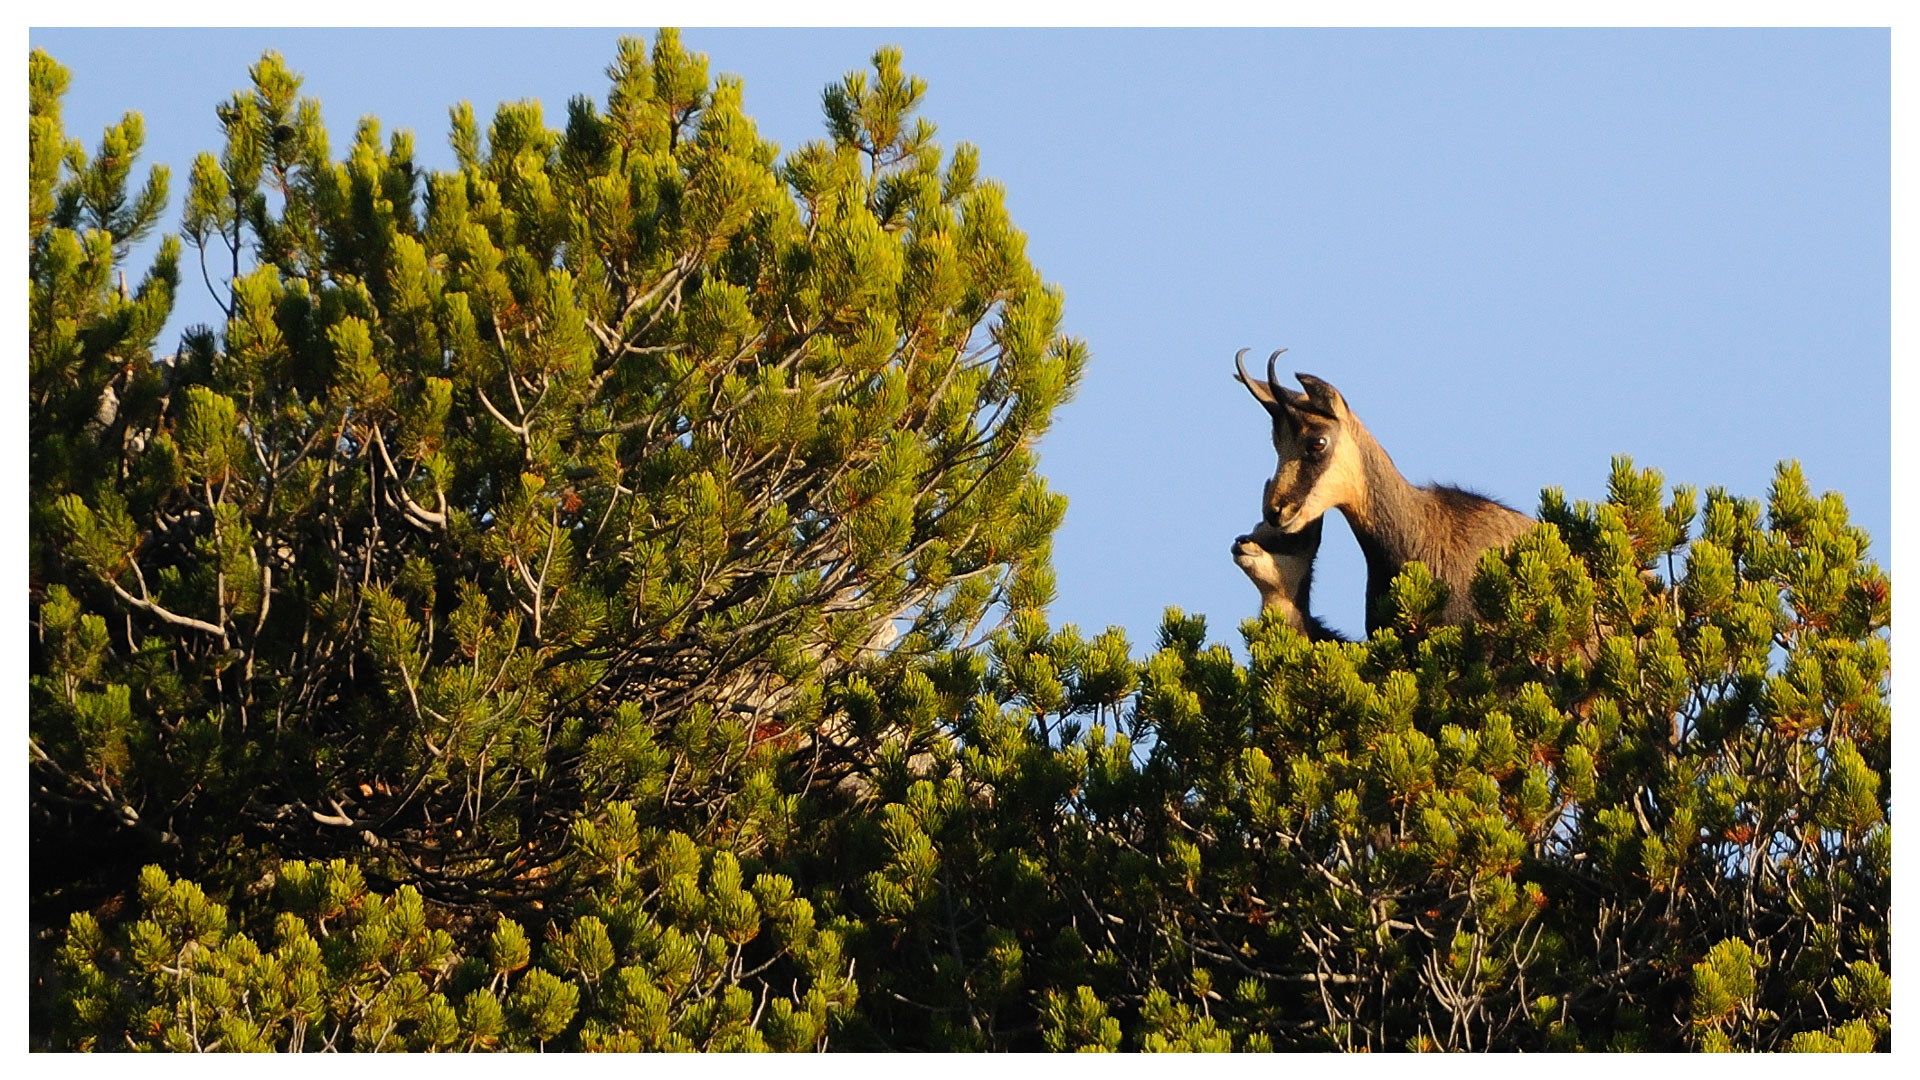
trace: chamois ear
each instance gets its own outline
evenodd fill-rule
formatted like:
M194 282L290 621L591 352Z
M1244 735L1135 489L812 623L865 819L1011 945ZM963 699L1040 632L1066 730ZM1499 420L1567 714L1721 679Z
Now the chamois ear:
M1298 406L1331 418L1337 419L1347 414L1349 410L1341 395L1333 386L1312 375L1296 372L1295 377L1305 390L1304 403Z

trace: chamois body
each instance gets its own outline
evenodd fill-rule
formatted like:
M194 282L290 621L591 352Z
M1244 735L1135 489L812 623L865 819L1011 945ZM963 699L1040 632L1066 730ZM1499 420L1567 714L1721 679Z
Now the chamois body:
M1236 356L1239 378L1270 413L1278 465L1266 491L1262 513L1266 525L1283 533L1299 532L1335 508L1346 517L1361 547L1368 570L1366 620L1369 633L1391 622L1390 581L1411 561L1418 560L1449 589L1442 617L1446 623L1461 623L1473 615L1469 586L1483 551L1504 547L1536 524L1532 518L1488 498L1448 485L1415 486L1406 479L1332 386L1311 375L1295 373L1305 393L1276 385L1271 357L1266 382L1249 376Z
M1263 611L1279 611L1287 624L1314 641L1347 640L1310 613L1310 594L1313 563L1319 547L1324 519L1319 519L1295 533L1284 533L1261 522L1249 533L1236 538L1231 550L1234 561L1259 590Z
M1355 419L1352 427L1364 449L1366 482L1359 498L1333 504L1348 519L1367 565L1366 616L1368 633L1391 622L1393 611L1388 591L1391 580L1415 559L1448 588L1448 598L1441 618L1450 625L1464 622L1474 614L1469 588L1482 552L1504 547L1534 526L1535 520L1494 500L1456 487L1443 485L1415 486L1402 477L1385 451Z

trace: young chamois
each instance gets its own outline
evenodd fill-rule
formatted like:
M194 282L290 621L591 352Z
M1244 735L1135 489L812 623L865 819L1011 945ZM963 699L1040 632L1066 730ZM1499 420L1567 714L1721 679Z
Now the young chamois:
M1416 486L1407 481L1333 386L1313 376L1295 373L1305 393L1278 385L1273 366L1282 349L1269 356L1266 381L1251 377L1243 366L1244 348L1235 356L1238 378L1270 414L1278 464L1263 501L1264 524L1283 533L1299 533L1334 508L1347 517L1368 565L1366 624L1369 633L1391 622L1390 582L1408 562L1418 560L1449 589L1443 620L1457 625L1473 613L1469 587L1480 555L1487 549L1504 547L1536 524L1534 519L1483 496L1445 485Z
M1236 537L1231 550L1233 559L1259 591L1263 610L1278 610L1288 625L1314 641L1347 640L1311 614L1309 598L1313 563L1320 545L1324 518L1313 521L1296 533L1284 533L1261 522L1249 533Z

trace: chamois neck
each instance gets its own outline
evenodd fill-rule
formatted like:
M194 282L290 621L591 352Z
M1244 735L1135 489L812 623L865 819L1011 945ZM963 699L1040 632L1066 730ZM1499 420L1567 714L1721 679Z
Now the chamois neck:
M1385 450L1356 419L1349 428L1360 458L1364 483L1360 497L1351 504L1338 507L1348 520L1362 546L1403 563L1411 555L1420 535L1421 503L1424 492L1406 480Z

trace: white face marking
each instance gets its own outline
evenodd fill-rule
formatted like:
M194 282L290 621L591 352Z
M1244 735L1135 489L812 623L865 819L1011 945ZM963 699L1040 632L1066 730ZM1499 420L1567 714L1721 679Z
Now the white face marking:
M1242 542L1235 550L1234 560L1255 586L1259 594L1263 610L1281 609L1291 622L1298 623L1304 620L1293 599L1299 568L1288 564L1308 561L1273 555L1252 542Z
M1254 584L1260 595L1262 610L1281 610L1289 624L1298 629L1304 629L1306 617L1294 600L1301 584L1311 572L1313 553L1281 554L1269 550L1260 544L1263 535L1269 539L1278 531L1262 523L1249 535L1238 540L1233 548L1234 561Z
M1234 550L1234 560L1261 592L1264 600L1269 592L1285 592L1288 581L1287 569L1281 556L1277 556L1249 540L1238 543Z
M1329 510L1354 505L1364 490L1364 472L1355 441L1348 437L1337 438L1331 450L1331 459L1293 517L1281 525L1285 531L1296 532L1307 524L1321 517Z
M1274 444L1278 460L1274 477L1268 482L1266 507L1278 515L1279 529L1293 534L1321 517L1330 509L1354 506L1365 493L1364 466L1350 426L1321 418L1275 424ZM1321 436L1330 440L1322 458L1309 457L1308 441ZM1312 476L1312 488L1305 487Z

